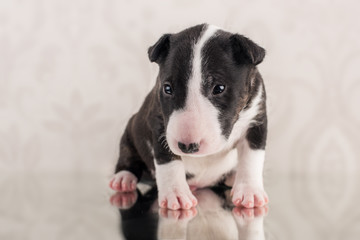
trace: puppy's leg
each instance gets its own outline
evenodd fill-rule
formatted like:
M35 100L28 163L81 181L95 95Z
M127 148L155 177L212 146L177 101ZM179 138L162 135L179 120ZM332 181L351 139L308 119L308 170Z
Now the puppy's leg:
M116 166L115 173L110 181L109 185L113 190L121 192L125 192L132 191L136 190L136 185L140 178L145 167L145 165L134 146L130 132L130 126L132 119L131 119L122 137L120 144L120 154L118 162Z
M232 191L233 196L232 200L235 206L243 206L247 208L258 207L264 206L268 201L268 197L263 186L263 167L265 155L266 127L266 120L262 125L253 127L248 130L246 138L238 144L238 166L234 185Z
M159 206L163 208L168 208L174 210L181 209L189 209L192 207L196 206L197 202L196 198L192 194L188 185L186 181L186 176L183 162L180 160L172 160L165 163L161 163L155 159L156 181L158 189L158 194Z

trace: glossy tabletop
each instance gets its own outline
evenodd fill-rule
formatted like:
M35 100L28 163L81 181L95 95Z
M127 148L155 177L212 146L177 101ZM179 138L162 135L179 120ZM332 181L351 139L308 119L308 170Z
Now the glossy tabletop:
M265 187L270 198L270 204L263 208L248 209L234 208L231 203L228 189L221 188L195 190L199 203L196 208L182 211L174 211L157 208L157 190L149 185L141 184L136 192L122 194L111 191L107 185L109 177L93 173L49 174L10 174L0 176L0 239L8 240L19 239L154 239L261 239L295 240L299 239L315 240L330 239L353 240L360 238L360 210L358 200L360 196L359 177L334 175L320 176L287 176L275 173L265 177Z

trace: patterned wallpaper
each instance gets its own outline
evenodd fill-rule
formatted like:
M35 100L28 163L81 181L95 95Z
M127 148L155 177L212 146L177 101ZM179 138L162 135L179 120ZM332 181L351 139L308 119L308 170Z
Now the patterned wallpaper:
M72 1L52 0L0 0L0 172L83 171L94 171L106 174L112 171L118 152L118 142L127 120L140 106L146 94L153 84L158 67L148 61L146 51L163 33L180 31L186 27L205 22L246 35L268 50L266 59L260 66L267 88L269 99L269 133L266 169L270 172L324 174L331 176L359 172L360 82L360 26L358 1L246 1L230 0L226 1L192 0L161 1L77 0Z

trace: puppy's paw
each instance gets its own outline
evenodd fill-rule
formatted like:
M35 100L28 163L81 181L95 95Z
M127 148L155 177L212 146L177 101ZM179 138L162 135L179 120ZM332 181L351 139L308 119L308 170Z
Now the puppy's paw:
M183 209L189 209L196 206L197 204L197 200L193 195L190 190L188 186L187 185L187 189L183 189L179 187L173 187L173 188L166 191L163 191L159 190L159 206L162 208L166 208L174 210Z
M245 184L241 183L239 184L235 184L231 192L232 196L232 202L233 202L235 206L240 207L238 206L243 206L246 208L261 207L267 204L269 200L267 195L263 188L263 187L255 185Z
M124 170L115 174L112 178L109 184L110 188L111 188L116 191L121 192L126 192L135 191L136 189L137 179L135 175L128 171Z
M159 210L159 214L162 218L178 220L190 220L194 217L196 216L197 212L196 208L184 209L176 210L172 210L165 208L160 208Z
M132 207L136 202L138 195L136 191L132 191L134 192L118 192L111 196L110 198L110 202L112 205L121 209L128 209Z

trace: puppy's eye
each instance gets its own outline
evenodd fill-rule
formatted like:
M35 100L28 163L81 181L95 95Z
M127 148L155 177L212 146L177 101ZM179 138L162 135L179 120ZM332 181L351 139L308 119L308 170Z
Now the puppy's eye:
M163 89L166 94L171 95L172 95L173 91L171 86L168 84L164 84Z
M213 90L212 94L215 95L222 93L225 89L225 85L216 85L213 89Z

